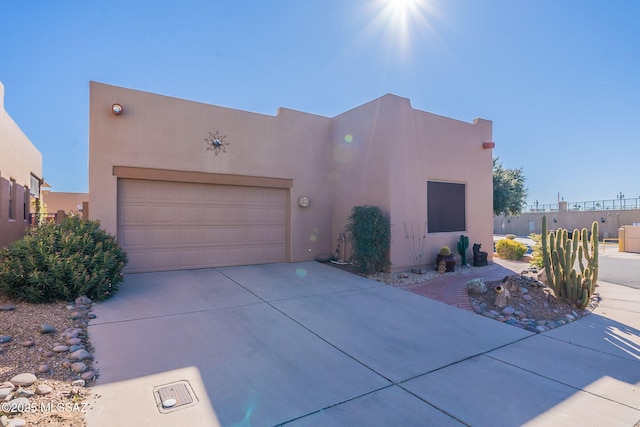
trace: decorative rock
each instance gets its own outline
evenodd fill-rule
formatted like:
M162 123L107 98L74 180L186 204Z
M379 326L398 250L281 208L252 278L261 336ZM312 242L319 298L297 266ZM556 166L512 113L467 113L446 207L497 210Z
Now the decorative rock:
M47 357L51 357L55 355L55 352L51 351L48 351L42 354L44 355L42 356Z
M575 317L571 314L567 314L566 317L569 321L574 321L575 319Z
M536 329L536 331L541 332L545 332L547 329L543 326L538 326L534 329Z
M44 373L48 372L50 368L49 367L47 364L43 364L38 366L37 371L39 373Z
M523 287L521 289L521 293L525 294L529 292L527 288Z
M18 418L11 418L9 426L12 427L22 427L26 426L26 421L22 419Z
M62 365L66 368L70 368L71 364L71 362L70 361L65 359L62 363Z
M21 387L16 391L15 396L16 397L24 397L28 398L33 397L34 393L34 391L28 390L26 390Z
M87 306L91 305L92 301L90 298L84 295L76 298L75 301L74 300L76 306L81 306L79 305Z
M490 311L486 311L481 314L484 316L493 319L497 316L496 315Z
M11 336L0 336L0 344L6 343L11 341Z
M76 373L81 373L86 371L87 370L87 366L82 362L75 362L70 365L71 372L72 371Z
M522 299L526 301L531 301L532 299L533 298L529 295L527 294L523 294L525 295L522 295Z
M4 306L0 306L0 311L11 311L15 310L16 307L11 305L2 305Z
M12 392L13 388L0 388L0 400L3 400Z
M3 405L3 411L5 412L14 414L20 412L24 409L30 408L29 400L25 397L19 397L9 401L6 405Z
M56 332L55 326L54 328L53 326L46 324L42 324L41 327L40 332L43 334L51 334Z
M78 338L71 338L66 341L67 346L68 345L71 346L78 345L82 343L82 340Z
M0 388L10 388L12 391L15 387L16 386L12 383L8 381L4 381L6 382L0 383Z
M52 391L53 393L53 388L45 384L41 384L36 387L35 393L39 395L46 395L51 393Z
M30 373L23 373L17 375L10 379L10 381L13 385L18 386L29 386L36 382L38 378L34 375Z
M96 319L97 317L97 315L93 313L90 312L85 316L89 319Z
M19 344L23 347L31 347L35 345L35 342L31 340L26 341L22 342Z
M69 347L69 351L72 352L74 352L81 349L84 349L84 345L76 345Z
M78 328L73 328L75 329L69 329L64 333L63 334L64 337L68 339L71 338L77 338L83 332L82 329Z
M79 380L75 380L72 382L72 386L83 387L85 386L85 380L81 379L77 379Z
M94 378L95 376L95 371L92 371L90 370L85 372L80 375L80 378L86 381L88 381Z
M9 426L9 420L7 416L6 415L2 415L1 417L0 415L0 426L5 427Z
M53 351L58 353L65 352L69 350L69 347L64 345L57 345L52 349Z
M93 359L93 356L89 352L84 349L79 349L70 354L69 359L70 357L70 360L78 361L82 361L88 359Z
M74 320L78 320L84 318L84 313L77 311L71 313L71 319Z
M514 308L511 306L507 306L503 308L502 313L507 314L505 315L510 315L515 313L515 308Z
M467 287L468 293L472 294L473 295L481 295L486 293L487 291L487 287L482 278L477 278L471 280L467 282Z

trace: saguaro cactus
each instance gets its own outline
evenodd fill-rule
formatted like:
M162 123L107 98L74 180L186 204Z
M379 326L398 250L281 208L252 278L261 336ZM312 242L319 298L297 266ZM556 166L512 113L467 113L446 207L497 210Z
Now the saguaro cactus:
M467 236L461 235L458 243L457 244L457 250L461 257L461 265L464 265L463 266L467 264L466 257L466 252L468 248L469 244L469 240Z
M548 285L553 289L556 295L576 304L582 308L586 307L597 285L598 273L598 222L593 222L590 240L586 227L581 232L575 229L570 240L568 236L568 230L560 228L554 232L549 232L547 228L547 219L545 214L542 220L542 248L543 262ZM575 269L577 260L580 272ZM583 261L583 257L587 262L586 268Z

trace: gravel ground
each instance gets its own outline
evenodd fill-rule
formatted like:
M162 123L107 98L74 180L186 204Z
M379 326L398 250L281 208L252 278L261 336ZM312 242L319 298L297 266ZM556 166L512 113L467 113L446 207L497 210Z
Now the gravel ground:
M66 303L33 304L11 300L0 296L0 336L11 337L8 342L0 344L0 389L14 387L9 397L26 396L29 403L12 404L3 399L3 403L0 407L0 417L6 416L9 421L19 419L25 421L27 425L73 427L86 426L84 414L87 410L86 401L91 393L90 388L72 382L79 379L81 373L75 373L70 368L73 362L69 351L52 351L55 346L69 346L68 333L75 328L77 336L76 342L91 352L91 346L86 339L86 321L84 317L73 320L79 313L73 306ZM20 387L15 384L7 384L15 375L29 373L35 375L37 379L35 383ZM91 370L92 360L83 360L87 370ZM52 332L43 333L43 324L52 327ZM91 385L89 379L85 385ZM17 413L12 413L17 409L21 410ZM0 426L4 420L0 418Z

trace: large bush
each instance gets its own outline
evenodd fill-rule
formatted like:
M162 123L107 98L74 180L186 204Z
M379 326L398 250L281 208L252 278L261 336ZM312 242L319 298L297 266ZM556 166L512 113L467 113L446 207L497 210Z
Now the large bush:
M379 271L384 267L389 265L388 258L388 254L391 239L390 224L388 217L383 214L379 207L366 205L364 206L355 206L352 210L351 214L348 219L346 230L349 234L349 239L352 246L351 260L356 268L363 273L370 274Z
M520 260L527 251L527 247L522 243L515 240L505 239L500 239L496 244L496 251L499 257L504 259L515 260Z
M0 294L30 302L43 303L62 300L67 301L72 300L81 295L85 295L96 301L107 299L116 293L123 276L121 272L127 261L126 254L112 236L100 228L98 222L71 216L59 224L49 223L30 229L25 237L0 250Z

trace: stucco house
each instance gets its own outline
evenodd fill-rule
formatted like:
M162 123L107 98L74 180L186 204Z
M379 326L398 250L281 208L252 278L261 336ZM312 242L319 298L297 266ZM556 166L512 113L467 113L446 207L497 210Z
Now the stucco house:
M390 257L392 270L407 270L414 265L409 241L405 236L405 225L427 229L423 264L433 264L439 248L445 244L454 250L460 234L468 235L471 242L492 247L492 122L480 118L468 123L414 109L408 99L389 94L331 118L280 107L275 117L90 82L90 139L89 172L90 217L99 220L106 230L116 235L129 257L128 273L262 263L307 261L334 252L354 205L377 205L391 218L392 238Z
M0 248L23 237L29 222L29 218L31 198L40 196L40 186L42 182L42 155L4 109L4 86L0 81Z

